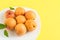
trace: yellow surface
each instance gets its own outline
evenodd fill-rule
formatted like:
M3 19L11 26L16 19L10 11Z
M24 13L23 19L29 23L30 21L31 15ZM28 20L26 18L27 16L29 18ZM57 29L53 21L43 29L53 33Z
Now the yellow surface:
M41 33L40 31L38 38L37 36L37 40L60 40L60 0L0 0L0 10L4 9L5 8L9 7L13 6L11 7L16 6L21 6L35 9L39 14L41 19Z

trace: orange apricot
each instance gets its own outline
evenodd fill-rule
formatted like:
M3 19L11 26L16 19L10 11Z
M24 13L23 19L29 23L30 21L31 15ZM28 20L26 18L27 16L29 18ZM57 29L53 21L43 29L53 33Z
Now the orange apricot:
M28 19L25 23L26 27L28 31L32 31L36 29L36 25L35 21L30 19L29 21Z
M5 21L6 26L7 24L7 28L10 28L8 29L13 30L16 25L16 20L13 18L7 18Z
M21 24L17 24L15 28L15 32L16 30L17 35L23 35L27 32L26 28L24 24L20 23Z
M20 15L16 17L17 24L18 23L23 23L27 20L26 19L23 15Z
M36 17L35 13L32 11L27 11L25 14L26 19L35 19Z
M19 7L17 9L16 7L15 14L17 16L23 14L24 14L25 10L23 8Z

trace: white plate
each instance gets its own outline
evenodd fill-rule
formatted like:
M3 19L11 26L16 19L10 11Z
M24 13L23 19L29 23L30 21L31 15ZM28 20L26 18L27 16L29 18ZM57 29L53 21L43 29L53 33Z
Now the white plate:
M39 32L40 32L40 19L38 14L35 10L28 8L23 7L26 11L30 10L34 11L36 15L36 19L35 20L37 24L37 27L34 31L26 33L26 34L21 36L17 36L15 32L8 31L9 35L9 37L4 36L4 29L2 30L0 30L0 40L36 40L37 37ZM8 10L10 9L8 8L5 9L1 11L0 12L0 23L4 23L5 18L4 17L4 13ZM16 8L16 7L15 6L15 8Z

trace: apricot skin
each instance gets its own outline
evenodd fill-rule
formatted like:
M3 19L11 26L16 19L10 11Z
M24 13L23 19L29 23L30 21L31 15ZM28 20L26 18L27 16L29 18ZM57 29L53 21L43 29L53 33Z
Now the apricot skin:
M7 10L5 13L5 17L8 18L14 18L15 16L14 12L10 10Z
M26 19L35 19L36 17L35 13L32 11L27 11L25 14Z
M23 23L27 20L26 19L23 15L20 15L16 17L17 24L18 23Z
M21 15L23 15L25 11L23 8L19 7L17 9L16 7L15 14L16 16Z
M36 25L35 21L31 20L27 20L25 23L26 27L28 31L32 31L36 29Z
M15 28L15 30L18 36L19 35L24 35L26 32L27 31L26 28L24 24L20 23L21 24L17 24Z
M7 18L5 21L6 26L7 24L7 28L10 28L8 29L13 30L16 25L16 22L14 18Z

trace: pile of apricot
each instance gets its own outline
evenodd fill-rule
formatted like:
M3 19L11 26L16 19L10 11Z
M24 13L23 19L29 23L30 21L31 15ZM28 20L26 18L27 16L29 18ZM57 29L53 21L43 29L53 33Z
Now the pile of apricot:
M16 35L22 35L30 31L32 31L36 29L36 24L34 20L35 20L36 16L34 12L30 10L26 11L25 10L25 9L21 7L17 7L15 11L15 12L11 10L7 10L5 13L5 19L6 17L5 24L8 26L6 27L10 29L8 30L16 30L14 31L18 34Z

